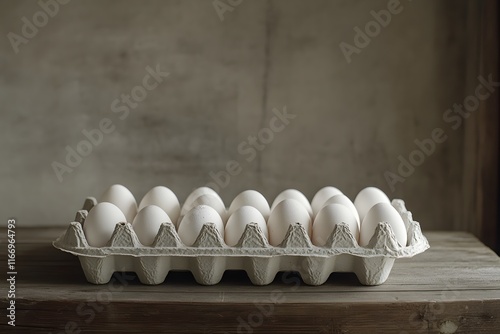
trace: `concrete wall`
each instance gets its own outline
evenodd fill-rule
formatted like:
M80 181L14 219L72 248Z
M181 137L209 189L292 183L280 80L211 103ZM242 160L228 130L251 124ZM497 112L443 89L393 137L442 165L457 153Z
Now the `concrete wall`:
M390 197L403 198L425 229L451 229L461 218L463 155L463 129L452 131L442 118L445 110L464 99L465 1L401 1L398 14L392 15L390 23L347 61L339 45L343 42L354 45L355 26L362 28L373 19L371 10L387 9L388 1L245 1L219 15L212 1L73 1L59 7L58 12L15 52L9 39L9 31L22 36L23 16L31 22L42 7L35 1L0 1L0 98L1 174L0 203L3 226L9 216L17 217L20 225L63 225L71 221L87 195L99 195L110 184L123 183L139 198L154 185L168 185L182 200L193 188L214 181L209 172L224 171L229 160L239 161L241 169L220 192L227 204L240 191L250 188L258 189L271 201L281 190L291 187L302 191L311 199L317 189L325 185L337 186L352 198L366 185L380 186ZM391 192L383 172L397 172L400 155L407 158L416 147L414 140L428 138L436 126L443 129L448 137L424 163ZM58 179L52 167L54 160L66 165L67 145L75 150L85 137L81 131L96 129L103 118L108 118L114 128L78 165ZM126 115L121 101L113 102L142 83L148 68L158 66L169 75ZM295 118L254 156L249 149L249 137L270 126L275 109L282 111L285 107ZM36 18L43 24L43 13Z

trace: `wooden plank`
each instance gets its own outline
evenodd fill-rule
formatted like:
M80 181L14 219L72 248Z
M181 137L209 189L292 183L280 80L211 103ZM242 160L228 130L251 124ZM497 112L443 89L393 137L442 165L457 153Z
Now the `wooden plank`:
M497 333L500 326L498 303L490 301L483 302L475 301L466 304L425 302L417 303L394 302L389 304L367 303L330 303L319 306L304 304L261 303L215 304L208 307L206 303L195 302L191 303L144 303L140 305L129 303L114 302L110 304L72 303L52 302L26 303L20 302L18 312L18 329L59 332L65 330L106 333L121 332L125 329L129 332L195 333L250 333L254 332L271 333L441 333ZM456 325L456 331L444 331L445 327L454 329Z
M489 97L479 103L479 107L465 120L463 194L463 224L457 228L475 233L488 246L493 248L500 253L500 245L498 244L499 224L498 202L499 196L499 166L498 157L500 152L499 143L500 118L499 113L499 97L498 88L494 88L495 90ZM491 1L485 0L468 2L467 33L468 31L466 57L467 61L466 82L464 96L473 95L478 84L478 77L481 76L486 79L491 75L494 81L499 81L499 72L498 61L499 57L498 38L498 1Z
M115 274L113 282L106 285L93 285L86 282L77 257L54 249L50 243L65 229L50 229L20 229L16 245L17 255L16 327L25 332L79 332L77 331L110 333L119 331L183 333L241 333L261 332L270 333L287 333L291 331L307 333L363 333L373 331L383 333L436 333L458 326L455 333L497 333L500 326L500 258L471 235L463 232L430 232L426 234L431 245L429 250L413 258L397 260L385 285L372 287L362 286L352 273L334 273L324 285L315 287L304 285L296 274L278 274L274 282L267 286L253 286L243 271L228 271L220 284L213 286L199 286L190 273L171 273L163 284L152 286L141 285L134 273ZM0 307L6 307L6 289L2 285L0 292ZM0 250L0 264L5 268L6 250L4 246ZM6 323L0 323L0 332L6 331Z
M477 220L480 226L480 239L488 246L494 248L500 253L500 247L498 236L500 231L498 206L499 194L499 163L498 158L500 151L499 145L500 141L499 132L500 128L499 103L500 95L497 88L490 98L480 104L478 116L478 156L480 163L477 173L477 197L478 201ZM498 13L499 8L498 1L483 1L481 24L481 55L479 69L484 76L491 74L496 81L500 81L499 64L499 49L498 44L499 36Z

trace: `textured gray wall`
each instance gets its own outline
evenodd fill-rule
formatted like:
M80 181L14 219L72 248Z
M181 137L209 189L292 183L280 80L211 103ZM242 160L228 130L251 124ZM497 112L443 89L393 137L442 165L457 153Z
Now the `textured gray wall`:
M460 207L463 160L463 130L447 131L448 139L392 193L385 180L384 171L397 171L399 154L407 157L416 147L413 140L427 138L435 127L447 128L442 119L443 111L464 98L464 3L455 1L401 1L402 11L348 63L339 46L342 41L353 45L356 26L362 27L374 18L369 11L386 9L389 1L245 1L219 16L212 1L72 1L59 7L59 11L15 52L8 37L9 31L22 36L23 16L33 23L33 15L42 9L35 1L0 1L0 22L1 175L0 202L3 226L10 215L17 217L20 225L63 225L71 221L87 195L98 195L111 183L123 183L139 198L154 185L166 185L178 194L181 201L195 187L211 182L210 172L225 170L228 160L240 161L241 170L220 193L227 204L240 191L250 188L258 189L271 201L281 190L291 187L302 191L311 199L317 189L325 185L337 186L352 198L365 185L379 186L392 197L403 198L425 229L451 229L461 217ZM103 118L109 118L115 127L71 173L65 173L59 181L52 167L54 161L65 163L67 145L75 149L85 137L81 131L96 129ZM115 113L111 107L113 101L142 83L147 67L157 67L171 74L125 117L123 111ZM284 110L297 116L253 159L243 143L272 122L274 108Z

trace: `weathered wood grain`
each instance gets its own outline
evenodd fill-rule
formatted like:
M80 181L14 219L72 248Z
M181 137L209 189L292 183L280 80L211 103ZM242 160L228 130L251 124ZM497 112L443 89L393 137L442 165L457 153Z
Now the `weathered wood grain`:
M386 284L373 287L362 286L352 273L335 273L323 286L305 286L297 275L288 273L279 274L273 283L267 286L253 286L244 272L226 272L221 283L214 286L199 286L190 273L171 273L164 284L153 286L142 285L133 273L117 274L109 285L93 285L86 282L77 257L55 250L50 243L64 230L57 229L19 229L17 237L17 260L16 327L24 333L38 332L67 333L161 332L168 333L290 333L487 333L497 333L500 326L500 258L470 234L457 232L430 232L426 234L432 248L415 258L397 260ZM0 250L0 264L6 269L6 248ZM6 308L6 289L2 285L0 307ZM5 320L0 326L0 332L8 332ZM1 239L4 246L5 232Z

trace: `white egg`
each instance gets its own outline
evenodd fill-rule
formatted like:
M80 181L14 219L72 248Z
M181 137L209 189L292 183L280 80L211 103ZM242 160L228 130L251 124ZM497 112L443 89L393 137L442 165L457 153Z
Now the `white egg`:
M195 207L201 205L206 205L211 207L216 210L224 222L226 222L227 215L225 206L220 197L209 194L205 194L198 197L188 205L189 206L184 205L181 212L181 219L191 210Z
M282 201L285 199L292 199L296 200L303 205L303 206L312 217L313 213L312 208L306 196L301 192L295 189L288 189L283 191L275 198L275 199L271 207L271 211Z
M137 213L137 203L132 193L125 187L118 184L116 184L111 186L104 192L99 201L100 202L107 202L111 203L115 205L122 211L126 218L127 222L131 223Z
M359 240L359 226L356 218L350 209L341 204L328 204L321 209L316 216L313 224L312 241L313 244L319 246L324 246L324 245L332 233L336 225L342 222L348 224L350 232L351 232L356 240Z
M373 236L377 227L380 222L385 222L389 223L395 235L397 240L402 247L406 246L407 240L407 234L404 222L402 218L395 208L390 203L377 203L367 213L361 224L360 235L360 240L359 244L362 246L367 246L370 240Z
M326 201L330 198L336 195L341 195L342 193L340 190L334 187L330 186L326 186L321 189L316 193L311 202L311 206L314 214L316 215L322 208L325 204Z
M183 207L186 206L190 208L194 207L190 204L199 197L203 195L212 195L220 199L220 201L224 204L222 200L218 194L212 189L208 187L199 187L191 192L186 199L183 204ZM188 209L186 212L189 211Z
M218 231L223 238L224 234L224 225L222 220L220 216L215 209L209 206L205 205L201 205L195 207L186 214L182 219L179 225L178 234L183 243L187 246L192 246L196 240L203 226L207 223L213 223Z
M367 213L371 208L373 206L378 203L390 203L390 201L386 194L381 190L375 187L367 187L360 191L354 200L354 204L359 214L360 219L361 223Z
M168 222L172 223L171 220L165 211L161 208L155 205L150 205L141 209L135 217L132 225L135 232L139 240L143 245L148 246L152 245L159 230L162 224Z
M232 215L235 211L244 206L251 206L257 209L262 215L266 221L269 217L270 213L270 208L269 204L264 196L258 192L254 190L246 190L237 195L233 200L230 206L228 211L228 215Z
M126 218L122 211L114 204L107 202L103 202L95 205L88 213L83 225L83 230L86 238L89 245L95 247L102 247L107 244L111 237L116 225L121 222L126 222Z
M225 243L229 246L235 246L238 242L243 234L247 225L251 223L256 223L262 231L267 240L268 238L268 231L267 227L266 222L261 212L254 207L250 206L242 206L235 211L229 218L227 223L225 227Z
M168 188L163 186L156 186L151 189L145 194L140 203L138 209L139 211L144 208L150 205L155 205L163 209L173 222L176 223L180 215L180 205L176 195Z
M280 201L271 212L267 225L268 227L269 239L269 243L274 246L281 244L285 237L290 225L294 224L298 222L304 227L310 237L312 228L311 219L310 215L301 203L294 199L285 199Z
M351 210L356 219L358 224L358 229L360 226L361 221L357 210L355 206L350 199L346 196L342 194L340 195L336 195L327 200L324 204L324 206L331 204L341 204L345 206Z

